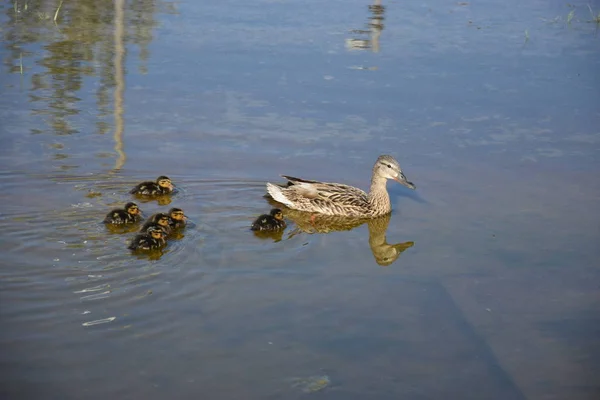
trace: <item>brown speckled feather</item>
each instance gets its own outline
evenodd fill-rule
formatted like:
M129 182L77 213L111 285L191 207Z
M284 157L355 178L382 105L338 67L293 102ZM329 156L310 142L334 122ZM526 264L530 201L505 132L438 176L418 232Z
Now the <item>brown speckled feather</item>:
M414 185L406 180L397 161L391 156L384 155L379 157L374 166L370 190L368 194L362 190L355 187L343 184L309 180L283 175L288 181L287 185L277 185L267 182L267 191L274 200L292 209L320 214L371 218L387 214L391 211L391 205L386 187L386 179L393 179L413 189Z
M289 181L289 185L281 190L287 199L294 204L293 208L302 211L312 211L319 210L318 212L328 215L337 215L341 214L349 216L357 216L364 215L364 210L369 207L368 195L363 191L357 188L347 185L335 183L312 181L305 180L289 176L282 176Z

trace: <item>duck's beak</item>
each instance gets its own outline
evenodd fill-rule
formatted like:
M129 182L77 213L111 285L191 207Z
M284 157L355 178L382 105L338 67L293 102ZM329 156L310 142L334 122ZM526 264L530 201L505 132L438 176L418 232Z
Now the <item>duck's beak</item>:
M169 183L168 186L170 190L174 190L174 185L171 183Z
M413 183L408 181L404 174L401 171L395 179L394 177L394 180L403 185L411 189L415 189L416 187Z

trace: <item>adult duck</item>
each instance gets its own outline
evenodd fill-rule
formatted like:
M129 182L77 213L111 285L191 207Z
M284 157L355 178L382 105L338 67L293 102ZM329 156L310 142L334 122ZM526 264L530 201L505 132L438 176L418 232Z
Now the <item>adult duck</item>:
M369 194L360 189L345 184L322 182L281 175L288 180L287 187L267 182L267 191L274 200L296 210L327 215L336 215L349 217L372 218L390 213L392 209L386 186L387 179L392 179L411 189L415 189L415 185L407 180L400 167L399 163L391 155L380 155L373 167Z

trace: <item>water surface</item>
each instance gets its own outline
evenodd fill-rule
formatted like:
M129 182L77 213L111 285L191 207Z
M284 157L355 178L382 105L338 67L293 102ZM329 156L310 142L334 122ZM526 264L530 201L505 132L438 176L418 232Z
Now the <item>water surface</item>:
M596 399L600 391L599 251L600 75L599 33L586 2L435 2L424 4L355 1L175 2L63 2L43 1L2 3L1 136L2 184L0 296L2 395L7 398L158 398L376 399ZM252 220L272 207L263 197L266 181L280 182L279 174L341 182L367 189L373 162L382 152L396 156L417 191L388 183L394 209L391 217L354 226L307 226L288 215L288 228L280 235L258 238L248 230ZM131 200L128 190L137 183L166 173L180 189L169 201L139 202L146 216L173 206L183 208L192 224L157 257L134 256L125 249L133 233L111 233L100 222L108 211ZM298 383L325 377L327 384L315 392ZM600 4L589 3L596 15Z

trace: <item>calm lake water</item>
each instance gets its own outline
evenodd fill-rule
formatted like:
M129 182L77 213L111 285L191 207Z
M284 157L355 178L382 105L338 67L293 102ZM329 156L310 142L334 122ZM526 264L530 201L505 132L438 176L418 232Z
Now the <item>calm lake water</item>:
M6 399L502 399L598 399L600 368L600 23L600 2L508 1L504 2L294 1L32 1L18 0L0 4L2 73L0 104L2 265L0 269L0 396ZM394 210L392 216L356 226L306 224L287 213L288 227L281 235L258 237L248 230L252 220L272 207L263 197L266 181L281 182L280 174L347 183L367 189L374 160L384 153L395 155L416 191L388 182ZM106 212L131 200L128 190L135 184L166 174L180 190L167 201L139 202L146 216L173 206L183 208L192 222L178 240L171 240L162 255L135 256L125 248L134 233L111 233L100 223Z

